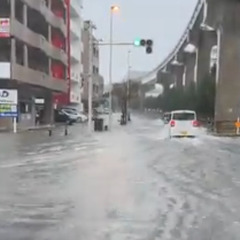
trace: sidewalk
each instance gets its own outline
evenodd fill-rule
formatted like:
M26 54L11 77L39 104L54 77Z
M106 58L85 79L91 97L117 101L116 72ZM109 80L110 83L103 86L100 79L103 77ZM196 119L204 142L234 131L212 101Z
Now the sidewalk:
M31 131L46 130L56 128L56 125L54 124L50 125L52 124L49 124L45 125L39 125L28 127L24 129L20 130L22 129L19 129L19 132L24 131Z

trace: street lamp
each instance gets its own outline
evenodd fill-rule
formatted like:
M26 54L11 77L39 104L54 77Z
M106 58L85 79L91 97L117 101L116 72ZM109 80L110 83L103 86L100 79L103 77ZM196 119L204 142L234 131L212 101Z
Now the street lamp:
M110 50L109 67L109 83L110 87L109 94L109 130L111 130L112 126L112 64L113 46L113 15L114 13L119 11L121 9L118 6L114 5L110 7Z

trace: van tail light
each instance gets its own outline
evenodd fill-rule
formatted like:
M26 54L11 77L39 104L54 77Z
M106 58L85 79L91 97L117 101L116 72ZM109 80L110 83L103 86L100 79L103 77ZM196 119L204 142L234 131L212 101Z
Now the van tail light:
M175 127L176 124L174 120L173 119L170 123L171 128L172 127Z
M193 127L199 127L200 125L200 123L196 120L194 121L193 122Z

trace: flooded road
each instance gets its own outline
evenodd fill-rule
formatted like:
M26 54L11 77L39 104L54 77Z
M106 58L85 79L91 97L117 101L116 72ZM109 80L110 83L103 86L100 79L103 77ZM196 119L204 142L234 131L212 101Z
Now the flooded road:
M238 240L240 233L240 139L218 138L205 134L195 139L168 139L164 126L160 120L134 116L132 123L124 127L115 125L112 132L95 133L90 137L83 126L72 126L69 136L65 137L62 130L56 130L51 138L45 132L21 133L16 136L1 134L0 175L0 239L7 240L118 240L182 240L227 240Z

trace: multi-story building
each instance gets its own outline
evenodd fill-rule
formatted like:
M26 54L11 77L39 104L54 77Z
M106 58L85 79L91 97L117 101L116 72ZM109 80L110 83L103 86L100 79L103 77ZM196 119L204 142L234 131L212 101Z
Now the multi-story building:
M93 46L90 46L90 42L97 43L97 39L94 36L90 28L92 23L90 22L92 21L85 21L84 23L84 27L82 31L83 52L82 53L83 73L84 77L83 90L82 98L84 105L85 109L87 109L88 93L88 78L89 74L92 74L93 94L92 92L93 101L93 105L97 105L102 98L104 89L104 80L102 76L100 75L99 70L99 47L97 44L93 44ZM91 73L90 70L90 66L92 66Z
M0 88L18 89L18 110L19 114L18 121L20 127L27 127L35 125L35 121L36 111L39 111L41 122L46 124L53 122L53 94L67 92L69 87L66 80L67 70L66 38L67 34L66 19L66 8L64 0L1 0L0 15ZM0 123L6 123L6 119L0 119Z
M75 105L79 110L83 110L82 103L81 95L82 89L82 78L83 68L81 59L81 55L83 46L82 41L82 33L83 23L81 11L82 7L82 0L71 0L70 3L70 12L71 10L70 19L70 35L71 59L70 63L71 71L71 86L70 103L71 105Z
M83 23L81 14L82 4L82 0L65 0L67 9L67 43L69 51L68 52L68 76L69 90L68 94L60 94L55 97L55 103L60 106L70 106L81 111L82 109L83 111L81 95L82 89L82 77L83 79L82 72L83 70L81 58L83 45L82 44L82 33Z

